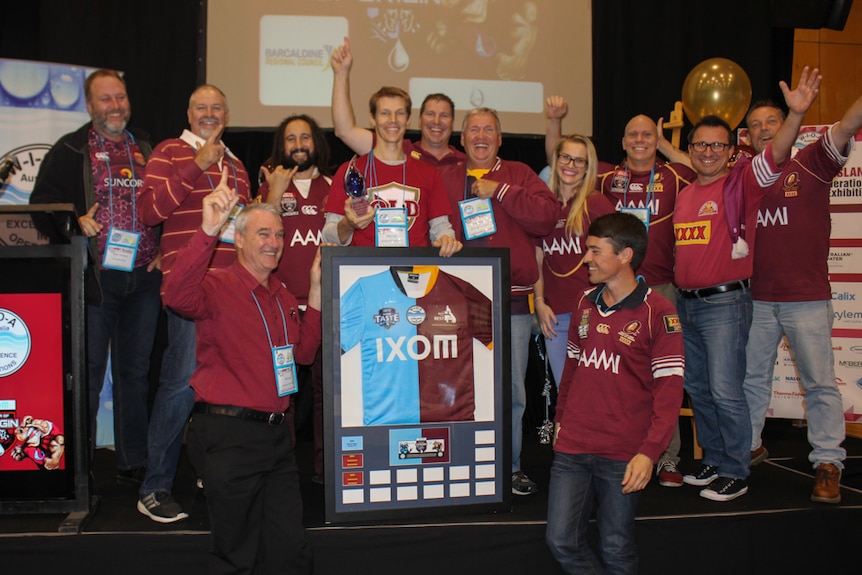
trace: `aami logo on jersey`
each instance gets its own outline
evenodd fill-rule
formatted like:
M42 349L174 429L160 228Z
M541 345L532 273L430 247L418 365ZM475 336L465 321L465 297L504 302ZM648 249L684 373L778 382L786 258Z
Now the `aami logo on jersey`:
M576 236L569 236L567 233L565 238L554 238L550 244L549 244L547 240L543 240L543 251L547 254L558 254L562 255L571 254L583 254L583 249L580 242L580 237Z
M788 215L786 207L779 207L771 212L768 210L763 211L759 210L757 216L757 227L780 226L784 226L788 225Z
M387 307L379 309L378 313L373 316L374 323L379 326L389 329L400 321L400 315L395 308Z
M310 245L320 245L322 238L322 233L320 229L315 230L307 229L304 233L299 229L295 229L290 240L289 246L293 247L297 245L305 246Z
M426 314L425 309L418 305L414 305L409 308L406 313L406 318L408 322L412 325L420 325L426 320Z
M582 352L579 359L578 364L587 367L592 367L597 370L606 371L610 370L613 374L619 374L620 355L609 353L604 350L599 351L594 348L589 354Z
M633 199L630 199L625 207L642 209L648 207L651 215L655 216L659 214L660 206L660 200L654 199L646 203L642 199L638 201ZM620 200L616 202L615 210L620 211L624 206L624 202ZM659 193L662 189L658 189L654 190Z
M457 319L453 312L451 311L450 306L446 305L444 309L436 311L433 318L435 322L439 323L441 322L445 324L453 324L457 323Z
M458 357L458 344L457 335L451 335L433 335L431 339L421 335L416 335L409 338L402 336L395 339L390 337L376 338L376 355L378 363L410 360L421 361L431 356L435 359L454 359Z

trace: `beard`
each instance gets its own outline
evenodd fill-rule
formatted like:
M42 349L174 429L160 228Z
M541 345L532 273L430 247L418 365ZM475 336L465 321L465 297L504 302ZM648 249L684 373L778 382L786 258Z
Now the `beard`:
M297 148L288 155L283 158L281 165L288 170L297 167L298 172L304 172L316 164L317 158L316 154L307 148ZM300 154L305 154L305 160L301 162L297 161L294 156Z
M108 115L114 112L114 110L110 110L100 115L91 117L93 124L97 131L112 136L121 136L124 132L129 119L129 114L125 114L122 121L118 123L109 121Z

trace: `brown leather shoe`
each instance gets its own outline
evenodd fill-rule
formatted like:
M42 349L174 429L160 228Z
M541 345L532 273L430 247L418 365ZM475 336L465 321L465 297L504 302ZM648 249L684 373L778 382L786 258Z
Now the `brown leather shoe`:
M750 452L750 467L756 466L769 458L769 451L762 445L756 449Z
M821 463L816 467L815 474L815 484L811 496L811 500L815 502L828 503L837 503L841 502L840 487L841 472L835 465L827 463Z

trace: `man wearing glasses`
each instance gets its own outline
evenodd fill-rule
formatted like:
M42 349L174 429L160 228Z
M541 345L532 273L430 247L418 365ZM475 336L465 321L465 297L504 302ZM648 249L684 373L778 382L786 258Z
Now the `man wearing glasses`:
M698 179L679 193L673 218L676 250L675 282L678 287L678 310L683 332L686 359L684 385L692 400L699 441L705 453L700 469L684 477L685 483L703 487L700 496L716 501L729 501L747 493L751 436L751 423L742 387L746 368L745 350L752 318L752 302L749 283L753 268L754 233L758 208L769 187L775 182L794 142L805 113L818 94L821 77L816 69L810 74L806 66L794 91L783 82L779 83L789 109L788 118L766 149L751 160L741 157L731 169L728 163L735 150L731 143L732 129L718 116L706 116L694 126L688 137L690 158Z

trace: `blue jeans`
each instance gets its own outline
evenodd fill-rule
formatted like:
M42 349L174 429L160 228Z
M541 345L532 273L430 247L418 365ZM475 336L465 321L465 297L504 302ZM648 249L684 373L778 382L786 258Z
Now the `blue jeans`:
M621 485L628 462L612 460L593 455L555 452L550 474L550 478L546 540L551 552L566 574L637 574L638 561L635 537L635 519L640 493L623 494ZM594 501L597 505L596 519L599 535L600 561L587 542L587 531Z
M567 355L566 349L567 345L569 328L571 320L572 312L567 313L555 314L558 322L554 327L558 336L551 338L545 337L545 345L548 358L558 391Z
M128 272L105 269L100 270L100 283L103 305L87 305L88 402L91 451L96 435L96 420L99 404L99 396L104 382L109 350L112 361L114 432L117 469L127 470L145 465L147 456L147 412L149 388L148 375L151 355L159 318L161 273L156 270L148 273L145 265Z
M520 470L520 460L523 438L523 418L526 406L526 389L525 380L529 355L529 348L531 337L532 315L528 314L511 315L511 339L510 343L511 353L512 405L512 472Z
M782 334L786 335L794 355L801 384L805 393L806 416L808 423L808 441L813 448L808 458L815 466L820 463L831 463L842 469L846 453L841 444L845 438L845 427L842 398L836 384L831 334L834 318L831 300L799 302L768 302L754 300L753 305L753 319L747 347L747 366L744 390L749 407L752 430L751 450L759 448L766 415L772 395L772 380L779 342Z
M141 497L160 491L171 492L178 465L184 430L194 403L194 393L188 382L197 365L195 351L196 343L194 322L181 317L167 308L168 346L163 355L159 384L152 410L149 427L148 442L147 475L140 489Z
M744 479L749 475L751 428L749 412L743 389L746 366L745 349L752 317L752 304L750 292L747 288L700 298L678 298L677 307L683 330L685 358L684 386L691 399L697 428L698 439L704 451L703 464L718 467L720 476Z

